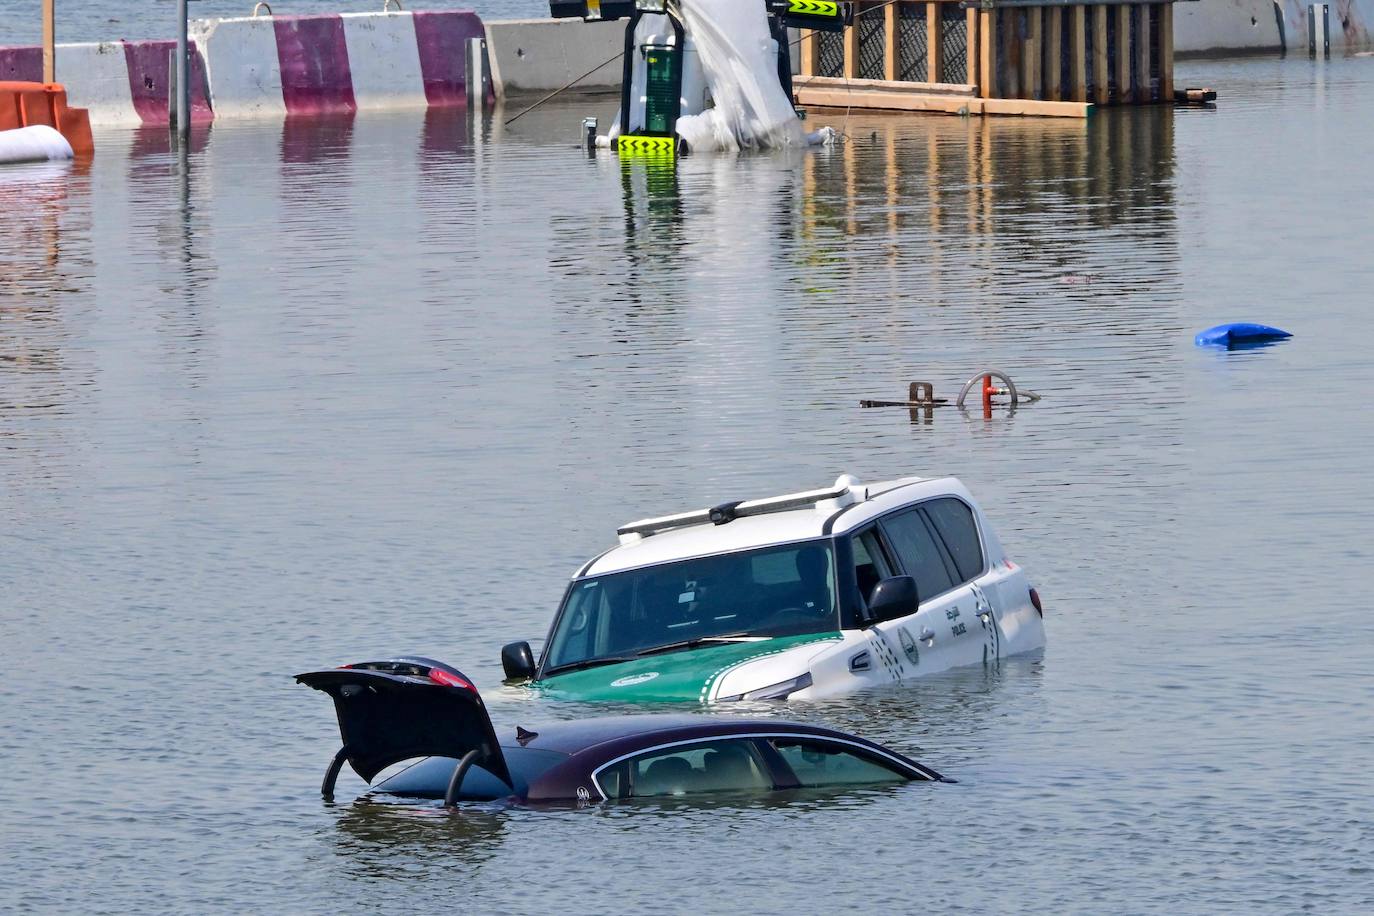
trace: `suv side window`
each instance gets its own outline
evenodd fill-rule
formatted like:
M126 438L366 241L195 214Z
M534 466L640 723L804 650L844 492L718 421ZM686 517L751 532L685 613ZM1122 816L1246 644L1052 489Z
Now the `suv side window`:
M978 529L971 508L961 500L951 497L944 497L923 503L921 507L925 510L944 544L954 561L962 580L969 581L980 574L985 566Z
M873 589L879 581L893 574L880 543L876 529L871 528L852 537L852 544L856 578L861 597L866 605Z
M956 584L929 527L918 506L885 518L880 524L907 574L915 578L919 596L922 601L953 588Z

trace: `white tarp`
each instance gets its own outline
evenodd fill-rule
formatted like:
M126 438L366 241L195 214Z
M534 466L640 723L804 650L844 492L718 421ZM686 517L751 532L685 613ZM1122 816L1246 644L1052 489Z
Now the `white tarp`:
M807 136L778 77L776 52L763 2L756 0L681 0L680 6L686 31L698 54L714 106L700 114L678 118L676 130L693 151L784 147L823 142L833 134L827 128Z

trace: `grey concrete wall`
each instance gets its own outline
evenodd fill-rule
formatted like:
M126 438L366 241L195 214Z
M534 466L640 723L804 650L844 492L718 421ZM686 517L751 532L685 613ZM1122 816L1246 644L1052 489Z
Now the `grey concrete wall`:
M619 89L623 64L619 56L624 44L625 22L585 23L578 19L530 19L486 22L488 52L493 80L499 94L546 92L562 87L588 71L594 71L576 84L580 90Z
M1198 2L1180 2L1175 5L1175 48L1177 53L1195 56L1269 50L1280 48L1280 35L1273 0L1198 0ZM1330 0L1332 51L1369 47L1371 42L1368 26L1374 19L1374 0ZM1307 0L1280 0L1288 49L1305 51L1307 44Z

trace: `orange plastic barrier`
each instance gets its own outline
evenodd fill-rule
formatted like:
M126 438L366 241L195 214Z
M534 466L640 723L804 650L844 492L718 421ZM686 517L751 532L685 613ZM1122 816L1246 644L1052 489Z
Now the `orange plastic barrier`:
M0 81L0 130L12 129L35 125L47 125L59 131L70 143L77 158L93 155L94 148L88 110L68 107L66 89L61 85L36 82Z

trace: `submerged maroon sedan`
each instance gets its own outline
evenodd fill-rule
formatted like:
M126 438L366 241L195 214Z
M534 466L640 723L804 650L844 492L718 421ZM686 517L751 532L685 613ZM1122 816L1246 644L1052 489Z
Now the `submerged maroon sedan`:
M935 771L871 741L815 725L782 721L695 715L634 715L558 723L533 731L517 728L510 742L499 741L474 683L453 667L422 657L401 657L297 675L297 681L328 693L334 700L343 743L327 772L321 792L328 798L345 760L368 783L392 764L422 758L372 787L373 791L406 797L441 798L446 801L510 799L519 802L580 802L726 791L767 791L808 787L853 786L917 780L947 781Z

